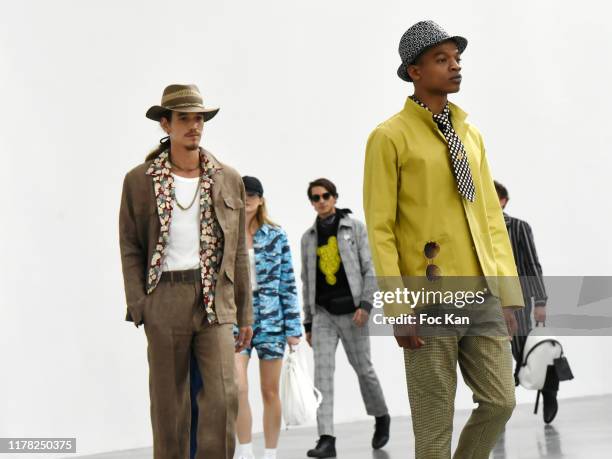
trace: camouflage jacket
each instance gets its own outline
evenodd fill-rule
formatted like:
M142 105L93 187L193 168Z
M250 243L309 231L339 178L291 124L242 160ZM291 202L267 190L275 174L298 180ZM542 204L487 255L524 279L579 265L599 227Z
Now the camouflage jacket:
M302 336L297 292L290 248L286 234L283 229L266 224L263 224L255 234L253 240L253 246L255 255L256 277L258 288L253 294L254 329L260 341L265 336L271 340L284 340L290 336Z

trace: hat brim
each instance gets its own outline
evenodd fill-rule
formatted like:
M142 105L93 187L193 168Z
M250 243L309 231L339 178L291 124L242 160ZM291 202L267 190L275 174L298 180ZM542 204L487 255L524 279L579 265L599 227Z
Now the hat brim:
M184 107L173 109L156 105L149 108L146 113L146 117L152 120L156 121L160 121L162 116L169 111L177 112L190 113L202 113L204 116L204 122L208 121L218 114L219 108L206 108L198 106Z
M397 73L398 77L405 81L410 82L414 81L410 77L407 70L408 65L412 64L417 57L429 49L442 43L447 41L452 40L456 42L460 54L462 54L466 48L468 43L467 39L463 37L459 36L452 36L454 37L445 38L437 42L433 43L422 49L414 59L410 62L402 62L398 68Z

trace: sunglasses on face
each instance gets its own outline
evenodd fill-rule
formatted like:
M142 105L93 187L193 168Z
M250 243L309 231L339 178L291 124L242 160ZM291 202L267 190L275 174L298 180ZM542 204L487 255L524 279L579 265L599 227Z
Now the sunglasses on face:
M310 200L315 203L320 201L322 198L325 202L326 201L331 198L331 193L327 192L324 193L320 195L318 194L313 194L310 196Z
M252 192L246 192L246 196L249 198L253 198L261 196L258 194L260 193Z
M441 278L441 269L437 265L433 264L433 259L439 254L440 250L439 244L434 241L430 241L425 244L424 249L424 254L428 262L426 270L426 276L428 280L433 282Z

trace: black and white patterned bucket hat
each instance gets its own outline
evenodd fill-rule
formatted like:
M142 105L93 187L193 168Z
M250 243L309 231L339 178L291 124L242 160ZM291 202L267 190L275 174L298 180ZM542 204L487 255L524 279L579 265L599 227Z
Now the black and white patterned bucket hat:
M428 20L417 23L410 27L403 35L400 41L399 48L399 52L402 62L397 70L397 74L402 80L410 82L412 81L407 72L407 66L412 63L418 56L429 48L447 40L454 40L457 44L460 54L464 51L467 46L467 39L460 36L451 36L441 27L433 21Z

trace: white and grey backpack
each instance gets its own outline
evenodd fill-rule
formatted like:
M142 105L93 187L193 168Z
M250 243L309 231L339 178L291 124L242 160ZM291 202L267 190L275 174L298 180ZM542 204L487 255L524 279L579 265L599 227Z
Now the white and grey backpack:
M556 399L560 381L570 380L574 378L568 362L564 355L563 346L554 336L544 336L543 328L535 329L528 335L523 349L521 362L515 367L515 381L525 388L531 390L538 390L533 414L537 414L541 394L544 398L544 419L546 423L550 423L556 415L558 407Z

